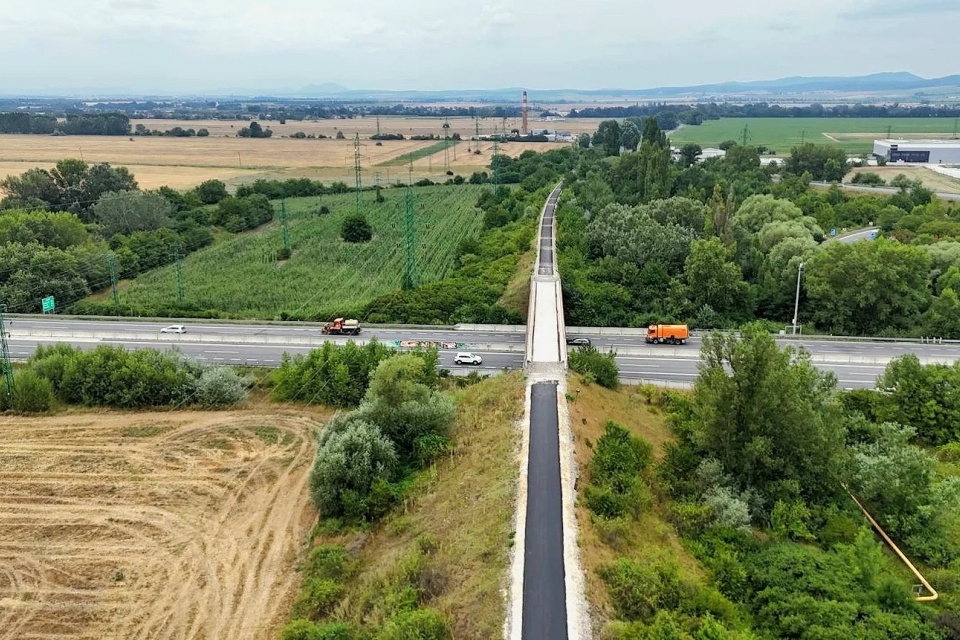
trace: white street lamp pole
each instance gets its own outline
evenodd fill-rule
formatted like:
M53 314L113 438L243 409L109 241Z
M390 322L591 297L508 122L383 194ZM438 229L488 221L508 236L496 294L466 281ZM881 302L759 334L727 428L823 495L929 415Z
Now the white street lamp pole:
M795 305L795 311L793 319L793 335L796 335L798 326L798 312L800 289L801 276L803 267L803 263L799 263L796 292Z

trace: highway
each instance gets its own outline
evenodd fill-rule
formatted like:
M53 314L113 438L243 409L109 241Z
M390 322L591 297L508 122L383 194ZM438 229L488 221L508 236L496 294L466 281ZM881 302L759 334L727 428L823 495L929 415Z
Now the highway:
M16 317L7 321L8 341L12 359L27 359L38 345L66 342L82 348L92 348L101 343L122 345L127 348L178 349L191 357L227 365L276 366L284 353L303 354L320 345L323 339L341 343L354 338L346 336L321 336L319 327L295 323L254 325L224 324L209 322L194 324L188 320L171 320L170 324L183 323L188 329L184 336L158 333L166 323L131 321L91 321L53 318ZM365 327L358 339L365 340L374 337L390 345L400 341L426 341L446 344L440 347L440 367L462 374L475 369L484 374L520 369L524 363L524 335L522 327L494 330L399 328ZM960 344L931 344L800 338L779 338L780 346L802 346L810 352L817 366L836 373L839 388L872 388L890 358L912 352L925 361L960 361ZM589 337L594 346L604 351L615 349L622 379L689 385L695 380L702 341L696 336L683 346L647 345L641 329L627 335L607 335L593 328L567 327L567 337ZM468 368L455 366L452 359L458 350L478 352L483 358L482 366Z

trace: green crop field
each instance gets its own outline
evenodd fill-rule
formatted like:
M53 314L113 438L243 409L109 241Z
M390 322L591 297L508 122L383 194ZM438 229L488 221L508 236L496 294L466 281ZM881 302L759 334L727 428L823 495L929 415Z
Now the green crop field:
M284 245L279 219L254 232L242 234L186 257L182 264L185 303L240 318L276 318L283 312L297 316L322 318L343 314L355 314L371 298L400 288L404 269L404 189L383 189L384 203L375 203L373 192L362 193L362 208L374 230L374 238L366 244L349 244L340 240L341 221L355 211L355 193L286 200L292 249L291 259L278 262L277 257ZM415 199L416 262L420 283L441 279L454 267L456 251L460 240L478 235L482 225L482 214L475 206L482 186L461 185L412 188ZM176 268L169 266L141 275L120 292L120 302L148 309L177 302ZM317 213L323 204L331 209L327 215Z
M455 140L448 140L446 141L440 141L426 147L412 151L412 152L400 155L376 165L380 167L401 166L420 159L434 154L444 150L446 145L448 149L452 149L459 141Z
M748 127L748 145L764 145L782 154L788 154L793 146L799 145L801 141L839 145L852 154L863 154L872 152L874 138L887 138L889 126L890 136L897 138L953 138L959 122L952 118L725 118L715 121L707 121L698 126L685 126L669 136L674 147L692 142L705 147L716 147L727 139L742 142L744 126Z

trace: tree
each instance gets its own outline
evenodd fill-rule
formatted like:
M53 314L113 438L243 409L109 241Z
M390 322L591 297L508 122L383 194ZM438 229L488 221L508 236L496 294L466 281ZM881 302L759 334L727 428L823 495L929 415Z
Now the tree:
M216 179L212 179L203 182L195 188L195 190L203 204L216 204L228 196L226 185L221 181Z
M593 146L599 146L603 148L605 155L610 156L619 156L621 147L621 128L619 124L616 120L604 120L600 124L596 133L593 138Z
M697 159L702 154L702 149L700 145L693 143L687 143L682 146L680 150L680 158L682 166L690 166L696 163Z
M196 133L197 137L208 137L210 134L208 129L204 128L199 128Z
M310 476L311 497L324 517L346 516L351 519L364 519L369 515L367 499L375 482L392 480L397 469L398 461L393 443L381 433L379 428L361 420L352 419L339 427L320 445Z
M341 228L341 235L344 241L352 243L363 243L368 242L372 239L373 231L371 226L363 214L353 214L344 219Z
M636 151L641 139L641 132L633 122L628 120L624 122L623 126L621 128L621 146L628 151Z
M656 117L648 117L644 122L644 128L642 136L642 140L649 143L654 146L661 148L668 148L666 135L662 130Z
M139 231L148 231L171 226L174 208L167 199L157 193L120 191L105 193L92 208L93 218L100 224L103 236L109 238L116 234L129 234Z
M895 359L889 363L883 375L878 381L878 387L889 394L890 402L884 406L883 418L911 427L922 442L932 445L942 445L952 441L960 440L960 365L922 365L916 355L910 354Z
M585 149L590 147L590 135L586 133L581 133L578 138L578 145L580 149Z
M749 490L762 497L761 504L768 513L777 500L821 503L837 493L844 465L845 428L837 406L831 402L835 381L832 373L822 372L812 365L807 354L779 348L773 338L759 326L747 325L740 338L729 335L715 334L704 338L700 373L694 388L689 438L702 453L716 458L739 490Z
M819 145L812 143L807 143L791 150L791 156L786 161L785 166L786 170L798 176L808 172L814 180L840 181L846 173L849 167L847 160L846 152L840 147L828 145Z
M686 298L694 310L707 306L722 316L730 318L741 318L752 312L751 305L750 287L743 279L742 271L739 266L730 261L729 251L717 237L703 240L696 240L691 244L690 253L685 262L684 274Z
M619 386L619 369L615 360L615 353L611 351L605 354L594 347L589 345L579 347L571 353L569 359L571 369L579 373L593 376L597 383L606 388L615 389Z
M930 298L927 276L930 270L930 256L920 247L906 246L891 240L879 239L872 242L826 244L810 259L805 269L805 282L809 304L804 306L818 327L836 333L851 335L876 335L883 330L898 329L905 330L919 324L921 313L927 308Z
M240 137L261 138L268 138L272 136L273 132L269 129L264 129L257 121L252 121L249 127L241 128L236 135Z
M924 316L923 329L926 335L954 339L960 338L960 300L953 288L945 288L938 297L934 298L933 302Z
M591 219L587 227L588 242L592 253L597 256L612 256L642 268L646 262L653 260L665 266L670 274L679 272L689 252L690 243L696 236L695 231L673 223L662 224L653 218L647 206L627 207L620 205L609 205Z

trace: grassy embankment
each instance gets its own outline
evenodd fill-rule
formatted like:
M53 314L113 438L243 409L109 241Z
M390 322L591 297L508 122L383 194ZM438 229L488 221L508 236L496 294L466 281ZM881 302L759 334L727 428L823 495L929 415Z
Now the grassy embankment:
M515 424L523 412L524 381L521 375L509 373L451 393L458 407L451 454L417 475L402 505L370 531L327 532L321 520L310 546L343 545L349 553L352 569L343 580L344 598L323 620L350 622L356 628L376 632L394 612L413 602L436 611L448 622L454 638L499 638L505 614L504 588L513 533L512 528L519 460L519 433ZM309 579L309 563L305 563L304 578Z

